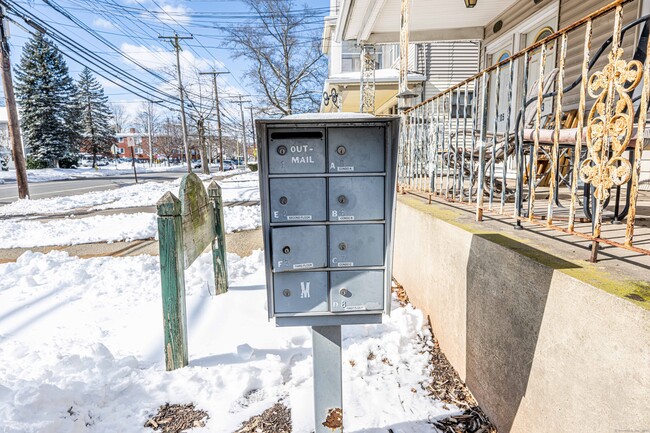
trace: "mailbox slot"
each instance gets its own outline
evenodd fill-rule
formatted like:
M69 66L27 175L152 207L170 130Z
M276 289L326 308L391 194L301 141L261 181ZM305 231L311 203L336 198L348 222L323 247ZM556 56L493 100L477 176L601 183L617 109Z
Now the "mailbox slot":
M332 173L357 172L382 172L385 170L384 165L384 127L362 127L360 128L330 128L328 131L328 148L329 164L328 171Z
M269 149L269 174L314 173L324 173L326 168L325 163L325 148L324 129L319 129L297 130L275 130L270 132Z
M384 220L384 181L383 177L337 177L329 179L329 195L328 199L329 207L329 221L335 221L380 220Z
M330 273L330 311L337 312L370 311L382 310L384 305L384 275L383 271L338 271Z
M274 274L274 299L275 311L278 313L295 313L318 312L327 311L328 304L327 283L327 272L286 272Z
M329 240L329 254L330 266L337 268L359 266L382 266L384 263L384 224L356 224L354 225L334 225L330 226Z
M325 201L326 193L326 182L324 178L297 178L293 179L287 178L269 180L270 190L270 196L271 218L271 222L301 222L322 221L326 221L326 205Z
M326 226L306 226L304 227L277 227L272 229L272 246L273 268L277 271L283 271L316 268L322 268L327 266L327 254L326 247L327 241Z

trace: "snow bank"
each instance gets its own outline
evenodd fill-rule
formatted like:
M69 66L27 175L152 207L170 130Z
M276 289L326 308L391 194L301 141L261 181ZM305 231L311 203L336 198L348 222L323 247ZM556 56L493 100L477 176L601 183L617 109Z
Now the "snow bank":
M73 216L47 221L16 219L4 220L0 226L0 248L24 248L46 246L62 246L96 242L108 242L127 241L156 238L158 234L156 213L132 213L126 214L102 215L79 218ZM237 231L256 229L261 226L260 206L236 206L223 208L227 234Z
M82 194L39 199L22 199L0 207L0 216L8 216L42 214L60 214L74 210L87 208L100 210L149 206L154 206L166 191L170 191L178 196L181 177L173 181L165 182L146 182L114 189L89 192ZM243 174L219 182L222 189L223 202L259 201L259 185L257 175ZM206 187L210 182L211 176L200 174L199 178L203 179Z
M0 248L8 248L72 245L95 242L111 242L153 238L157 236L157 224L156 215L152 213L135 213L131 214L102 215L83 218L70 217L43 222L31 220L4 220L0 226Z
M156 257L147 256L116 258L77 259L61 252L23 254L16 263L0 264L0 381L0 430L6 433L29 432L47 433L93 431L144 432L143 424L164 402L181 403L193 402L211 414L206 427L192 431L233 432L239 424L283 398L292 409L295 433L313 430L311 338L307 327L277 328L267 321L262 252L258 251L245 259L229 253L230 292L214 298L211 255L202 255L186 274L190 366L170 373L164 370L159 264ZM436 431L421 420L447 412L426 394L419 385L429 380L427 347L432 344L422 312L409 307L396 309L383 325L349 326L344 329L344 392L347 432L385 432L387 426L403 426L395 432Z

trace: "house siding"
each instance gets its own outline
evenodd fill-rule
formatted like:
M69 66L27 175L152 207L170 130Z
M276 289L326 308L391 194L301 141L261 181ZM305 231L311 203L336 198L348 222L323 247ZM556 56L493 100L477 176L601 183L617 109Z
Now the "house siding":
M476 41L442 41L418 45L418 69L428 77L424 87L423 98L427 99L457 83L477 73L479 66L480 43Z

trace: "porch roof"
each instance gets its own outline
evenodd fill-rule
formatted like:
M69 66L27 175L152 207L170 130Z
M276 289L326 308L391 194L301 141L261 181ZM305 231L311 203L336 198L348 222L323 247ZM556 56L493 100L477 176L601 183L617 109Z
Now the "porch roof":
M519 0L479 0L474 8L466 8L463 0L412 0L410 12L409 42L426 42L434 40L479 40L484 38L484 27ZM401 8L401 0L343 0L337 24L336 40L354 40L358 42L381 43L398 43Z

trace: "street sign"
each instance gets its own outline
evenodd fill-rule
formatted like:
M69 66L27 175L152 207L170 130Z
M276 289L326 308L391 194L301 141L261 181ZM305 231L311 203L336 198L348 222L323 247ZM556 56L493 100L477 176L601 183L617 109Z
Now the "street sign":
M313 337L315 433L343 433L343 412L341 370L341 325L381 323L383 315L390 314L393 224L395 209L396 171L399 119L369 116L350 117L334 114L326 115L289 116L279 120L256 120L256 127L259 149L259 166L268 307L268 317L275 320L276 326L312 326Z
M293 116L278 120L256 120L260 153L259 162L269 313L278 326L304 325L311 326L380 323L382 315L390 312L391 248L395 196L398 119L381 117L344 118L336 115L321 115L302 120Z

